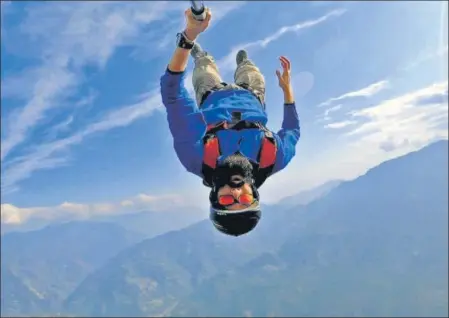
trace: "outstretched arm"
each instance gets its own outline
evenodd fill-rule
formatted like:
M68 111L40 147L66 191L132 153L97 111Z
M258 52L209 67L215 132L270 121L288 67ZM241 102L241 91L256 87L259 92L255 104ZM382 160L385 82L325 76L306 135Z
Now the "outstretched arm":
M179 72L175 73L168 68L161 79L161 92L163 104L166 108L169 128L173 137L175 150L180 161L187 170L197 175L201 176L202 150L201 139L205 132L206 128L206 124L201 113L198 109L196 102L192 99L184 85L185 72Z
M276 72L279 80L279 84L284 94L284 114L282 127L275 136L278 146L278 151L275 165L272 174L273 174L285 168L294 156L296 152L295 149L300 137L300 123L296 108L295 101L290 79L290 62L286 57L282 56L280 59L283 70L283 74L278 69Z
M206 128L206 124L203 117L196 104L185 87L184 82L186 76L185 71L188 61L190 50L177 47L175 51L165 73L161 78L161 94L163 103L166 108L169 126L172 135L174 139L174 147L180 161L187 170L201 177L202 157L202 141ZM194 20L190 10L186 10L187 24L185 34L189 40L194 41L199 34L207 28L211 16L208 10L205 21L199 22Z
M296 110L296 106L294 102L289 103L285 102L284 105L284 117L282 127L275 136L276 140L277 140L278 150L276 161L272 174L273 174L285 168L294 156L296 152L295 149L300 137L300 123L298 115Z
M199 34L205 31L208 27L212 16L211 12L209 8L205 8L206 15L204 21L198 21L194 19L191 9L186 9L185 13L187 24L186 28L184 32L189 41L195 41ZM169 69L173 72L184 72L186 68L188 61L190 50L181 48L177 48L171 60L169 65Z

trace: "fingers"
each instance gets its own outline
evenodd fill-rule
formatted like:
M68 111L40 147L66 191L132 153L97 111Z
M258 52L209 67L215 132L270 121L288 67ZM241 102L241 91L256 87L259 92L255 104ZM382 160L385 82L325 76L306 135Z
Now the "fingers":
M195 22L200 23L209 23L211 19L212 15L212 13L210 9L206 7L205 9L206 13L206 15L204 21L196 21L195 19ZM187 19L193 19L193 14L191 8L189 8L185 10L185 15Z
M290 71L291 65L290 60L286 57L285 56L281 56L281 57L287 65L287 67Z
M285 71L290 71L291 66L290 61L284 56L282 56L279 58L282 66Z

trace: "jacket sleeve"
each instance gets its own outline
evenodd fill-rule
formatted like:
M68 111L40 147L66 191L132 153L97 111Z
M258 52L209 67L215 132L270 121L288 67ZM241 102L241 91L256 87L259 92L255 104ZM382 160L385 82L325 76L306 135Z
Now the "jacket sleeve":
M276 139L278 146L277 153L276 162L271 174L278 172L286 167L291 160L295 155L296 151L295 149L300 137L300 123L296 108L295 102L291 104L284 104L284 116L283 120L282 127L274 136Z
M185 72L172 72L167 68L160 80L162 101L166 109L169 128L174 140L174 148L181 163L188 171L201 177L202 161L203 151L202 138L206 131L206 124L202 114L188 92L184 84L185 76Z

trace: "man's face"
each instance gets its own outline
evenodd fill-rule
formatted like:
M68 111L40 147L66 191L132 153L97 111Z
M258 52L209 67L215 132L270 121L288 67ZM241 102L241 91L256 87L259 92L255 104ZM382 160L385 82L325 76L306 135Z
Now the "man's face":
M225 195L231 195L236 199L237 199L243 194L250 195L251 197L253 196L253 192L251 187L248 183L244 183L241 187L235 188L230 187L229 185L225 185L218 190L218 198ZM243 204L238 203L234 203L234 204L227 206L226 207L227 210L241 210L247 208L248 208L248 206ZM231 177L231 182L236 182L234 183L239 184L243 179L243 177L236 175Z

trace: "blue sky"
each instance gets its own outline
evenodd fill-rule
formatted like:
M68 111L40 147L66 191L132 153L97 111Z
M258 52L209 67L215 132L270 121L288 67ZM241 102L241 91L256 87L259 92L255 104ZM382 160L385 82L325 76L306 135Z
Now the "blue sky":
M183 12L189 2L2 2L1 87L2 222L22 222L32 216L52 218L62 214L84 215L128 212L144 209L161 210L178 206L207 207L207 190L198 178L186 172L176 157L159 94L159 80L175 47L175 35L184 25ZM448 139L447 101L447 33L448 25L447 2L228 2L205 2L213 11L211 26L197 41L214 56L225 80L232 81L235 55L239 48L244 48L266 76L269 129L280 129L282 114L282 95L275 76L279 55L285 55L291 59L295 94L302 127L302 135L296 155L287 169L267 181L260 193L268 203L335 178L352 179L384 160L412 151L438 139ZM186 84L191 89L190 76Z

